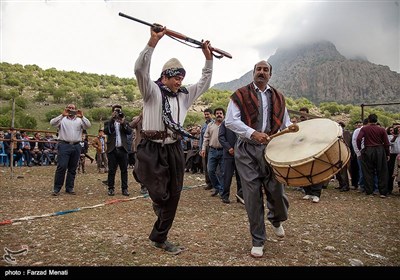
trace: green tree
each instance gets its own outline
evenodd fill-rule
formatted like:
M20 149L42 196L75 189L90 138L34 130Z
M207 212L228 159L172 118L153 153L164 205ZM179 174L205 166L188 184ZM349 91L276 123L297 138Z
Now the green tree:
M97 99L98 99L98 95L94 92L87 92L83 94L82 99L82 103L83 107L89 108L93 108Z
M54 91L53 96L54 102L60 104L60 103L64 103L64 100L67 94L67 89L65 88L59 88Z
M0 126L5 127L11 127L11 121L12 123L11 114L7 115L5 115L1 114L0 117Z
M28 100L25 98L21 96L19 96L15 98L15 102L16 106L21 107L19 108L26 109L28 106Z
M192 126L197 125L201 125L204 121L204 114L200 112L188 112L184 123L184 127Z
M36 129L37 127L37 122L35 118L27 114L19 114L17 118L18 119L19 127L24 128L32 129Z
M34 98L35 101L38 102L43 102L47 100L48 94L43 92L40 92L36 94Z
M63 110L64 109L55 109L51 110L45 113L45 120L48 122L53 118L61 114L62 114Z

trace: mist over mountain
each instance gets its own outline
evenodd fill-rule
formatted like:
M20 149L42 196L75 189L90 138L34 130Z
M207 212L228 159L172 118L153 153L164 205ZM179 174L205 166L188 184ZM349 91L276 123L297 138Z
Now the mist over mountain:
M379 65L369 62L365 56L354 56L350 59L345 57L337 51L335 45L328 41L320 41L312 43L297 45L285 48L279 48L268 60L273 67L273 71L270 84L284 92L287 97L297 98L304 97L317 104L327 101L350 104L399 102L400 92L400 74L390 70L389 66ZM252 69L238 79L228 82L215 84L213 88L232 91L251 82L252 78Z

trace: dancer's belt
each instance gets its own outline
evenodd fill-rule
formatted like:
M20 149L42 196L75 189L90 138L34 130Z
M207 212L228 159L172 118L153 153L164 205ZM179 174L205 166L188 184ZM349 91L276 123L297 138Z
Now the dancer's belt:
M169 137L173 139L179 140L182 139L181 135L174 133L173 134L166 132L168 131L149 130L141 130L140 133L142 137L142 138L150 140L163 140Z

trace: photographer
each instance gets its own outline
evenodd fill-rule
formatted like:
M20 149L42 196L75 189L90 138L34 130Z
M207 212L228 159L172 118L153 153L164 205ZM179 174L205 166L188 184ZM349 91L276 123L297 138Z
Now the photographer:
M52 195L58 196L63 185L66 171L67 171L67 175L65 183L66 193L68 194L75 195L74 186L75 177L79 159L80 158L81 148L80 142L82 138L82 131L91 127L91 123L87 118L83 116L83 112L80 110L76 110L75 104L69 104L64 110L62 114L50 120L51 125L58 128L58 148L57 167L54 180L54 186Z
M390 152L390 158L388 162L388 165L389 175L392 175L394 171L396 162L397 155L400 154L400 145L399 128L400 126L398 124L394 123L392 127L393 129L390 130L390 134L388 136L390 147L389 146ZM388 194L392 194L393 190L393 180L392 176L389 176L388 185Z
M112 197L115 193L115 178L117 167L120 166L121 178L121 182L122 194L125 196L129 196L128 187L128 173L127 169L128 163L128 146L127 135L131 135L132 130L125 118L121 105L117 104L112 106L112 118L104 123L104 132L107 136L107 142L108 174L107 184L108 188L108 195Z

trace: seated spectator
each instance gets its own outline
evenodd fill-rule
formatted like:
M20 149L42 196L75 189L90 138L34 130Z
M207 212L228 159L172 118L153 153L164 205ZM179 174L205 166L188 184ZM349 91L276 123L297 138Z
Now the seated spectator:
M15 165L17 165L17 162L21 159L23 155L22 146L22 142L18 142L15 140L21 140L21 135L14 129L16 128L11 128L8 134L4 137L5 141L4 142L5 150L7 154L10 164L12 160ZM14 157L11 159L11 153L16 156Z
M44 160L50 165L51 165L52 161L55 165L55 161L56 153L57 153L55 140L52 135L51 133L45 133L45 138L41 139L45 142L43 142L42 151L43 154L42 159L42 164Z
M37 133L34 133L34 138L32 139L36 141L32 142L31 143L31 148L30 152L33 160L33 163L36 165L42 165L42 159L43 151L42 153L43 148L43 144L41 141L41 135L39 132L35 132Z
M26 141L21 142L22 149L23 153L25 167L26 166L32 167L32 157L30 152L31 148L30 142L28 142L32 139L30 139L25 131L21 131L21 139Z

